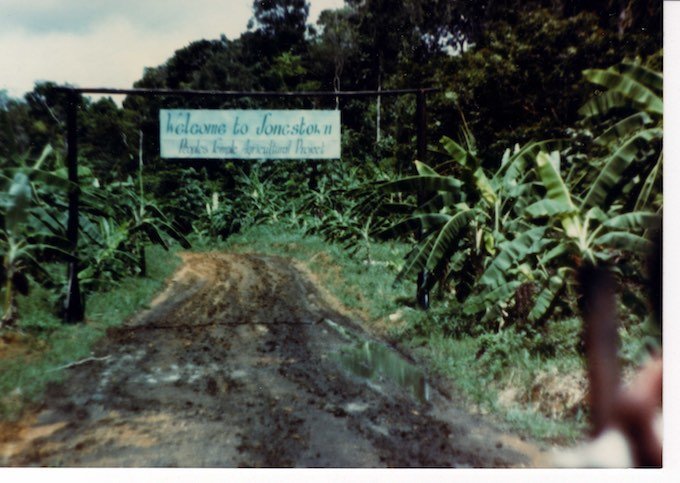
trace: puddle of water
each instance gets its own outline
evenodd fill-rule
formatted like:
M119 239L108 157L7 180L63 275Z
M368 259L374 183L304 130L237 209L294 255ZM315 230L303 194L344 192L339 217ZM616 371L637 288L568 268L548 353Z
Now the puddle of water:
M363 341L351 347L347 347L336 353L335 357L345 369L355 375L370 381L376 381L382 378L388 379L411 394L416 399L421 402L427 402L430 398L430 387L427 382L423 371L407 361L395 351L384 345L373 341Z

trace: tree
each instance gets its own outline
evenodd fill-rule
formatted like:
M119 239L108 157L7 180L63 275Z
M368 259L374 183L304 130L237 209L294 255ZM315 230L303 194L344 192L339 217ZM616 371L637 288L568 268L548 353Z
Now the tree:
M305 34L307 30L307 20L309 12L309 3L305 0L253 0L253 17L249 23L249 30L254 29L255 39L260 49L261 54L269 53L275 55L282 52L300 53L305 48Z
M434 83L444 86L454 94L453 100L433 106L433 116L441 120L444 133L457 131L456 120L452 115L458 109L465 113L480 150L480 155L485 163L496 164L507 147L539 139L565 137L567 129L573 126L579 118L578 110L590 93L581 79L583 69L605 67L620 60L622 51L627 48L614 32L607 32L598 25L598 18L589 12L565 19L547 9L529 11L519 23L512 23L510 18L492 22L474 47L461 55L443 59Z
M348 4L358 15L359 21L357 29L359 36L358 48L359 56L359 77L364 85L378 91L382 90L387 78L396 72L398 67L401 53L405 51L418 52L423 41L415 33L414 26L402 2L398 0L367 0L363 2L355 0L349 0ZM376 109L375 138L376 142L380 141L381 135L381 95L376 98Z
M124 111L117 106L111 98L103 98L92 103L88 102L83 106L80 122L82 131L79 137L80 157L87 159L87 163L92 169L96 177L103 182L107 182L126 177L132 167L131 157L132 151L128 138L133 128Z
M187 46L174 52L174 54L165 64L165 87L172 89L191 88L197 77L205 64L218 54L225 51L228 47L225 39L221 40L201 40L192 42Z
M358 34L356 27L355 16L349 8L345 8L336 10L326 10L321 13L318 23L322 28L321 33L316 44L316 55L321 58L327 58L329 57L333 59L333 89L337 92L341 90L342 86L342 77L346 61L356 53ZM336 109L339 105L339 98L336 98Z
M6 160L16 155L21 154L29 150L30 142L29 131L31 124L31 120L29 116L28 105L20 100L10 98L2 91L0 91L0 160L4 159Z

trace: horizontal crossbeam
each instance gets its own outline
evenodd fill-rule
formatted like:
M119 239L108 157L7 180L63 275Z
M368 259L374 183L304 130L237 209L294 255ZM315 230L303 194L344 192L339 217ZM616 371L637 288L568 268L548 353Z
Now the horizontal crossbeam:
M171 96L194 97L284 97L362 97L395 96L439 91L439 88L393 89L374 91L311 91L289 92L265 91L230 91L208 90L164 89L142 88L125 89L105 88L101 87L87 88L61 86L56 88L58 90L86 94L99 94L141 96Z

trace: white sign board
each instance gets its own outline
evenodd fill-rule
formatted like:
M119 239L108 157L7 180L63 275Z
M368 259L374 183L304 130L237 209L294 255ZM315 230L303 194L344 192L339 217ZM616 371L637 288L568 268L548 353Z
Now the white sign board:
M173 109L160 111L160 145L162 158L273 159L340 159L340 111L336 110L199 110Z

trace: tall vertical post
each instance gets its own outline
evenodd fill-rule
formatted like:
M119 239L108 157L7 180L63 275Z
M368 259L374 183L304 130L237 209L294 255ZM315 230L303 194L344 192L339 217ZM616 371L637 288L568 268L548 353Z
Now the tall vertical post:
M79 97L77 91L69 90L67 101L67 160L68 178L71 185L68 196L69 200L67 231L67 238L69 242L69 252L73 259L69 261L68 268L67 296L65 304L65 320L69 323L81 322L84 318L84 306L79 284L78 273L77 247L79 222L79 190L78 175L77 116L79 105Z
M417 144L417 157L420 162L426 162L427 142L427 123L426 92L422 89L417 92L416 105ZM429 275L425 269L418 273L417 282L417 293L416 298L417 304L421 309L426 310L429 308L429 292L426 287ZM417 203L420 207L425 201L425 192L419 191L417 197ZM421 226L418 234L419 240L423 238L423 231Z

